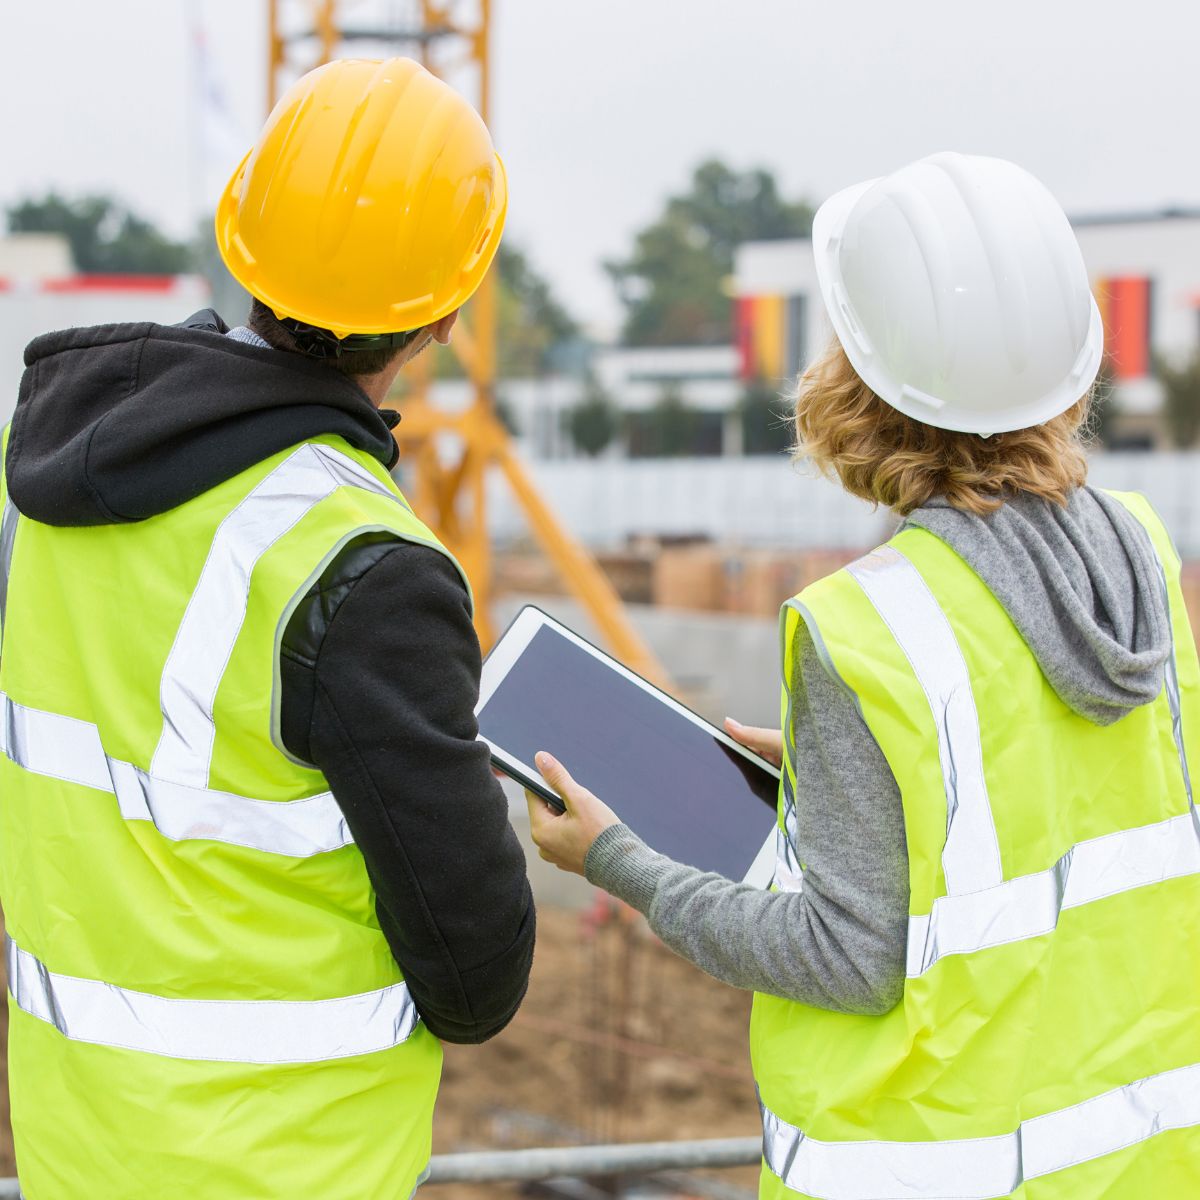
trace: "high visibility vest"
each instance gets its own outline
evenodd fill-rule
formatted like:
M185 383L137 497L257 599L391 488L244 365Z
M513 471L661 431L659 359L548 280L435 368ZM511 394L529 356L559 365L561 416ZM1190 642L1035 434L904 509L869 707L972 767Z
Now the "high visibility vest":
M279 646L290 612L336 553L355 535L378 530L441 550L377 461L334 436L283 451L173 510L135 523L83 528L51 528L18 515L4 488L0 535L0 743L0 890L6 919L9 1002L9 1086L18 1170L28 1200L323 1198L407 1200L428 1161L442 1046L424 1027L379 926L364 861L323 774L289 755L280 738ZM395 663L396 671L437 670L437 663Z
M904 999L885 1016L841 1015L762 994L755 997L750 1040L765 1129L761 1196L831 1200L960 1200L1015 1196L1031 1200L1179 1200L1200 1196L1200 829L1187 763L1200 764L1200 668L1179 585L1179 563L1167 535L1143 498L1118 496L1145 525L1157 550L1175 648L1161 696L1106 728L1091 724L1060 701L999 602L960 557L928 531L906 528L887 545L808 589L784 606L785 682L790 680L801 621L830 673L852 693L899 786L904 810L911 892ZM785 689L785 768L779 808L777 887L803 888L803 865L797 856L795 751Z

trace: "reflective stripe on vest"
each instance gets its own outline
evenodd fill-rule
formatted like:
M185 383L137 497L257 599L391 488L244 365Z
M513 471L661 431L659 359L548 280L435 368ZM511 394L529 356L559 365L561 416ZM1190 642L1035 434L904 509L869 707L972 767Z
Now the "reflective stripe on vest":
M1141 1079L1075 1105L1023 1121L1017 1130L1000 1136L935 1142L897 1142L893 1141L819 1142L763 1108L765 1164L787 1187L820 1200L942 1200L986 1200L1009 1195L1024 1182L1105 1155L1163 1132L1200 1124L1200 1066L1196 1064Z
M0 693L0 752L21 769L113 794L123 819L149 821L170 840L207 839L298 858L338 849L354 841L331 791L292 801L267 801L208 788L216 692L247 613L252 571L259 558L318 503L342 486L359 487L405 503L361 465L326 445L306 443L291 454L222 520L172 646L159 689L164 729L148 771L106 753L98 728L90 722L25 706ZM408 1040L420 1021L406 983L400 982L372 992L315 1001L201 1000L171 998L50 971L38 958L6 938L9 990L17 1007L75 1041L120 1047L172 1058L269 1064L317 1062L386 1050ZM0 520L0 602L5 600L17 512L9 501Z
M326 852L351 844L353 840L339 806L330 792L292 801L266 801L160 779L129 763L106 755L97 726L82 720L22 706L1 692L0 753L24 770L113 794L124 820L153 822L159 833L170 840L207 839L298 858Z
M909 917L907 948L907 976L920 976L946 955L967 953L1052 932L1062 911L1129 890L1200 872L1200 817L1195 806L1183 737L1175 654L1168 657L1165 685L1179 759L1189 801L1189 812L1162 822L1077 843L1046 871L988 884L999 858L990 807L982 817L970 807L987 803L978 719L961 651L943 612L914 566L894 547L885 546L846 569L860 584L911 663L930 704L938 732L949 825L943 861L949 894L935 899L930 913ZM792 828L779 831L776 882L782 890L798 890L802 886ZM950 841L964 810L963 797L973 816L951 852ZM955 880L979 879L977 886L957 893L950 889L952 859ZM1161 562L1156 559L1165 600L1167 583ZM790 795L784 809L792 812Z
M159 692L164 726L150 769L152 776L200 788L207 787L214 735L213 708L217 689L246 615L252 573L257 560L317 504L341 486L353 486L385 495L401 504L400 498L361 466L326 446L308 443L295 451L253 489L221 523L167 659Z
M915 566L890 545L848 567L906 655L929 702L937 729L949 824L944 864L949 894L935 900L929 914L909 917L907 975L920 977L945 955L968 953L1054 932L1060 912L1136 888L1200 872L1200 816L1195 805L1183 735L1178 673L1174 645L1166 667L1165 687L1189 811L1162 822L1078 842L1047 871L989 883L1000 863L983 774L979 723L963 656L948 621ZM1200 1124L1200 1063L1137 1080L1073 1106L1033 1118L1009 1133L985 1138L918 1142L815 1140L762 1105L765 1165L789 1188L825 1200L940 1200L948 1196L969 1200L1008 1195L1023 1182L1113 1152L1163 1132ZM797 848L781 850L776 882L786 889ZM1157 559L1163 594L1170 612L1165 570ZM966 812L966 832L950 839Z
M363 994L316 1001L202 1000L168 998L49 971L41 961L6 937L6 957L10 992L16 1005L26 1013L55 1027L63 1036L76 1041L124 1048L173 1058L263 1064L309 1063L377 1052L401 1044L411 1036L420 1018L404 982Z
M7 613L7 600L8 586L16 529L19 515L10 497L6 494L0 521L0 629L3 628Z
M906 655L927 698L935 722L947 807L947 831L942 860L947 890L951 897L998 885L1003 878L999 849L982 767L982 750L977 712L966 664L947 618L916 568L894 548L885 545L846 568L861 586Z
M159 689L164 728L148 772L107 754L95 724L23 706L2 695L3 717L0 752L24 770L112 793L125 820L149 820L168 840L207 839L291 857L307 857L349 845L354 841L333 795L329 791L294 801L268 801L212 789L208 785L214 735L213 708L216 692L246 615L252 570L260 557L322 500L340 487L351 486L374 492L404 504L400 497L353 460L323 444L305 444L292 453L248 494L221 522L170 652ZM0 522L0 567L4 568L0 600L6 595L16 511L8 501Z

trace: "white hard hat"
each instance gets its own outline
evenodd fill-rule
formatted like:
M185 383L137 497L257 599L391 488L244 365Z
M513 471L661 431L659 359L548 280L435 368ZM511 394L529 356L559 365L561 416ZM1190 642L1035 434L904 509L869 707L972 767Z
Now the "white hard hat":
M838 193L824 203L814 218L813 243L819 287L835 332L857 374L885 402L919 422L945 429L986 435L1034 426L1061 414L1084 395L1100 370L1104 330L1076 238L1058 202L1037 179L1013 163L993 158L942 152Z

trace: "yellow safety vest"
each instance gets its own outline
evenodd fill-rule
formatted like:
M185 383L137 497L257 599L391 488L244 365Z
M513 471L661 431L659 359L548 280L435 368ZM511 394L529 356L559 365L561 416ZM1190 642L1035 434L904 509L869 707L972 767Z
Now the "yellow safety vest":
M0 523L0 894L5 909L10 1000L9 1081L18 1170L28 1200L323 1198L406 1200L427 1163L442 1047L423 1025L379 926L365 865L323 774L290 756L279 737L279 645L290 612L338 550L357 534L376 529L441 549L376 460L334 436L286 450L168 512L134 523L75 529L45 526L19 515L3 487Z
M948 545L921 529L904 529L889 544L801 593L783 608L782 623L788 681L801 621L831 674L853 694L900 787L905 819L911 892L904 1001L884 1017L837 1014L762 994L755 997L751 1040L764 1124L763 1197L838 1200L981 1200L1012 1195L1030 1200L1182 1200L1200 1196L1200 827L1187 763L1200 763L1200 668L1179 585L1179 563L1164 529L1141 496L1118 496L1146 526L1157 551L1173 629L1174 652L1159 699L1103 729L1071 711L1054 692L999 602ZM785 688L785 767L779 814L777 887L804 886L795 842L796 772Z

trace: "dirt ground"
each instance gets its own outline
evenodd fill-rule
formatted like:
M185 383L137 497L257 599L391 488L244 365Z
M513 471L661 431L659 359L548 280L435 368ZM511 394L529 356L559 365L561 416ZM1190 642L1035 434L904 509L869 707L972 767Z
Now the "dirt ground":
M583 1141L642 1141L684 1138L756 1136L759 1130L746 1038L750 997L718 984L672 955L626 910L615 910L606 899L602 906L582 913L543 908L539 913L539 934L530 991L517 1018L501 1036L480 1047L446 1046L443 1082L434 1125L434 1152L571 1144ZM518 1185L446 1185L422 1189L429 1200L496 1200L527 1195ZM0 1176L15 1175L5 1089L0 1094ZM711 1176L753 1195L758 1169L741 1167ZM7 1037L7 1011L0 1005L0 1037Z
M761 1132L747 1046L750 996L719 984L676 957L653 938L639 918L633 921L606 906L583 914L542 909L530 992L517 1018L502 1036L480 1047L446 1047L444 1081L434 1128L434 1152L560 1144L584 1141L646 1141L690 1138L756 1136ZM430 1200L476 1200L523 1195L519 1187L445 1185L427 1190ZM759 1171L754 1167L720 1171L721 1181L754 1192Z

